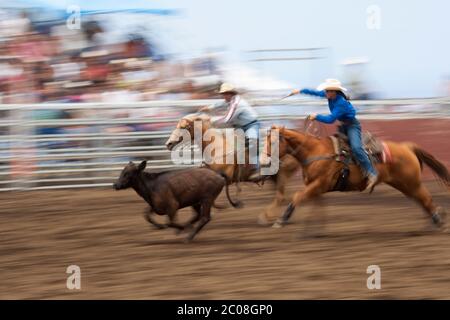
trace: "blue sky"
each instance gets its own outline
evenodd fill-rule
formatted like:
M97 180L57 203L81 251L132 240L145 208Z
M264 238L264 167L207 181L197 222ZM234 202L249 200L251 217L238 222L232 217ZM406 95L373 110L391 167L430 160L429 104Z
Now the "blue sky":
M169 18L165 28L165 35L169 37L170 48L175 51L202 52L207 47L224 47L230 60L244 62L264 72L300 86L315 86L322 78L342 76L343 70L339 63L348 58L365 56L371 60L366 71L368 81L386 97L416 97L435 96L444 77L450 77L450 20L447 16L450 9L450 2L441 0L340 0L316 0L312 1L294 0L229 0L225 1L211 0L160 0L156 1L72 0L42 0L60 7L78 3L82 9L123 8L163 8L183 9L178 16ZM299 48L304 47L328 47L327 59L310 62L267 62L263 63L247 62L250 56L244 51L265 48ZM368 18L367 8L371 5L377 5L381 11L380 30L371 30L365 25Z

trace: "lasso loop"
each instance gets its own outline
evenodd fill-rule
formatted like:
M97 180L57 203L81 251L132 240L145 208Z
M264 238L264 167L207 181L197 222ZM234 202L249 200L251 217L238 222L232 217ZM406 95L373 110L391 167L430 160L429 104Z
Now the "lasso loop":
M305 134L316 137L318 138L323 136L324 128L322 124L317 123L317 121L311 120L310 116L309 115L305 118L304 123L304 130L303 130Z

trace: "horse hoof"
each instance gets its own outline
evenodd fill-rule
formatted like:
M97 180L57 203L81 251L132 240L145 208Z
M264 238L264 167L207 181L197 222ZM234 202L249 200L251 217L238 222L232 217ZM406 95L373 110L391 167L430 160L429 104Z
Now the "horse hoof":
M257 219L257 223L262 226L266 226L270 225L270 223L267 218L265 214L260 214Z
M435 226L441 227L443 224L443 222L441 217L439 213L434 213L432 216L432 222L433 222Z
M277 221L278 222L275 222L272 226L272 228L278 228L276 229L281 228L283 227L283 224Z

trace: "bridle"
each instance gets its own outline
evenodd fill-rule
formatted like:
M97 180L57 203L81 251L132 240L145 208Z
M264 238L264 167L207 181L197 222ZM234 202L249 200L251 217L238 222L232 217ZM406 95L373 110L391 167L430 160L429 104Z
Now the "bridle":
M306 166L313 162L321 160L328 160L332 159L336 156L332 154L327 154L329 155L316 156L310 157L300 162L304 166ZM288 141L286 141L287 145L287 149L288 153L292 155L296 155L300 150L303 146L302 144L297 145L295 149L290 145ZM307 132L313 123L313 120L312 122L309 115L305 118L303 132L305 135L309 135ZM280 139L287 139L281 135L280 134ZM280 158L279 161L280 163L284 163L283 162Z

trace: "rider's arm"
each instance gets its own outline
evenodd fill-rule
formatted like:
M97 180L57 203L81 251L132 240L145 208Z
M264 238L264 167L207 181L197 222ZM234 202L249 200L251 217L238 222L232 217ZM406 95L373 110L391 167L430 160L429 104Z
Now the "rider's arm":
M224 101L219 101L219 102L206 106L203 107L199 109L200 112L204 112L211 111L215 109L221 108L226 106L226 102Z
M208 107L209 110L217 109L220 108L225 107L227 106L227 102L223 101L218 101L220 102L217 102L209 106Z
M323 123L330 124L334 123L337 119L336 116L332 113L328 115L322 115L320 114L316 115L315 120L316 120Z
M334 107L329 115L317 115L315 119L320 122L326 123L329 124L333 123L338 119L340 119L347 114L347 110L345 106L341 103L342 104L337 103Z
M310 89L304 89L300 90L301 95L302 94L305 94L320 97L326 97L325 91L321 91Z
M224 123L228 123L236 116L236 112L238 105L239 101L233 101L233 102L229 104L229 107L227 111L227 114L218 121Z

